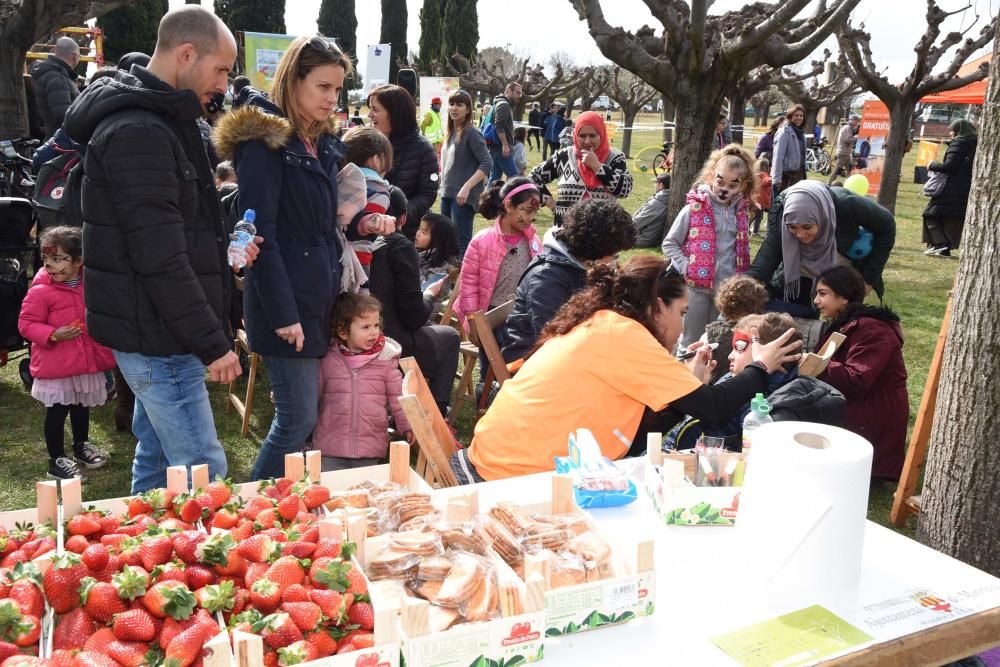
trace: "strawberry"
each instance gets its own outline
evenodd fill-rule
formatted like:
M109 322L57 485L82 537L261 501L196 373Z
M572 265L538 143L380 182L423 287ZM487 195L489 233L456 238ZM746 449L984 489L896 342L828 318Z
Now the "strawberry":
M316 546L314 543L302 541L290 542L286 544L282 545L281 553L299 559L307 559L314 553Z
M194 594L184 584L174 581L163 581L152 586L142 598L142 602L146 609L154 616L161 618L169 616L178 619L186 619L192 614L195 604Z
M123 541L130 536L120 532L101 536L100 543L110 550L118 551ZM82 554L82 550L78 553Z
M310 578L314 586L342 592L347 591L350 585L347 575L350 564L344 562L339 558L325 558L317 560L317 563L321 563L325 566L321 568L313 567L310 568Z
M121 519L114 515L107 513L108 514L103 514L97 517L97 519L101 525L101 532L107 534L117 532L121 525Z
M195 622L193 618L179 621L169 617L164 620L156 641L160 648L164 650L175 637L185 630L193 626Z
M313 555L314 561L324 557L340 557L342 545L340 541L330 538L322 538L317 541L317 547Z
M143 608L135 608L118 614L114 619L112 626L116 639L126 641L148 642L153 640L157 631L157 624L152 615Z
M299 560L291 556L282 556L271 565L266 574L266 578L278 584L282 592L289 586L293 584L299 584L303 582L305 575L302 565Z
M253 496L246 504L240 512L241 517L247 518L253 520L264 510L274 508L274 502L268 498L260 496Z
M314 522L302 523L296 524L295 528L299 533L298 542L306 542L316 544L319 539L319 526Z
M245 573L249 564L241 555L234 553L230 553L226 559L226 563L215 565L215 571L219 576L242 577Z
M295 518L299 511L300 505L304 506L300 497L296 495L289 495L278 502L277 509L278 513L283 519L291 521Z
M244 610L249 602L250 594L248 590L244 588L239 588L235 591L233 611L230 613L235 614L239 614Z
M306 602L310 601L309 590L301 584L294 584L285 589L285 590L282 594L282 603L297 602Z
M236 552L245 559L254 563L265 563L269 562L270 558L276 553L277 549L270 536L263 534L259 534L253 536L246 540L239 543L236 548Z
M133 518L141 514L151 514L154 509L144 494L140 494L129 500L127 511L129 518Z
M209 525L210 528L231 529L235 527L240 519L235 505L230 504L222 507L212 515Z
M277 649L279 667L286 667L314 660L319 657L316 647L312 644L303 640L300 640L288 646Z
M4 660L0 667L41 667L43 663L41 659L36 656L23 654L19 654L10 657ZM112 663L114 662L108 659L108 663Z
M142 568L138 566L125 566L120 573L114 575L111 582L122 599L131 600L144 596L151 582L150 575Z
M303 639L302 633L287 613L277 613L265 617L253 625L254 632L261 634L266 645L275 649L290 645Z
M83 564L92 572L98 572L102 570L107 566L110 556L108 548L103 544L94 544L89 546L82 552L81 557Z
M172 561L155 567L150 573L154 583L158 583L162 581L176 581L187 585L187 575L186 570L183 564L176 561Z
M207 516L207 508L202 505L197 499L189 494L183 493L175 497L173 501L173 506L176 513L181 520L189 523L193 523Z
M305 639L316 648L318 658L326 657L335 654L337 649L337 642L329 633L325 628L320 628L313 632L305 635Z
M224 533L217 533L208 537L198 545L195 549L197 561L206 565L227 568L232 557L239 556L235 552L236 543L230 534Z
M53 636L53 648L58 649L80 649L88 639L97 629L94 621L84 609L76 608L61 618L55 628Z
M351 563L347 563L348 567L346 574L349 584L348 591L355 596L355 598L366 595L368 590L367 581L363 573Z
M318 483L309 486L302 491L302 498L305 505L308 510L316 509L329 500L331 493L328 487Z
M199 608L196 612L193 618L194 622L204 627L209 637L213 636L220 632L220 627L213 614L213 613L203 608Z
M356 602L349 608L347 617L350 624L358 625L363 630L372 630L374 626L374 612L371 604L367 602L360 602Z
M238 542L244 541L253 535L254 531L254 522L246 519L240 519L238 525L231 530L231 535L234 540Z
M351 639L357 651L374 647L375 642L373 633L361 633L356 635Z
M158 566L168 562L173 552L173 545L168 536L161 534L154 534L152 535L143 536L141 545L139 549L139 557L142 565L147 571L151 571Z
M267 578L263 578L256 580L250 589L250 603L261 612L267 614L275 611L280 603L282 591L278 584Z
M6 554L0 562L0 566L7 568L12 568L18 563L27 562L30 560L29 555L20 549Z
M46 663L48 667L77 667L76 655L79 651L75 650L58 649L53 651Z
M205 586L199 589L195 593L195 597L197 602L200 607L210 612L231 611L235 601L235 593L233 581L226 581L220 584Z
M112 628L104 627L99 629L87 639L83 646L83 650L88 651L93 651L99 653L106 653L107 646L116 639L115 635Z
M261 529L267 529L275 527L278 524L280 517L276 508L271 508L261 511L256 517L255 524L260 526Z
M139 538L130 536L120 543L118 549L118 554L122 562L128 565L135 566L141 566L140 550L141 542Z
M168 645L165 654L164 667L187 667L201 657L204 641L208 638L204 627L197 624L182 632L172 639Z
M44 602L41 590L33 579L23 578L13 583L7 595L12 600L15 602L24 614L36 616L40 618L43 614L44 610Z
M100 582L91 577L83 578L79 591L82 607L93 619L102 623L107 623L111 621L112 617L123 612L128 608L126 604L119 596L118 591L112 583Z
M122 667L116 661L107 655L90 651L82 651L76 655L77 667ZM27 664L21 667L29 667Z
M310 600L320 607L322 614L334 624L339 624L344 620L349 603L345 605L345 598L342 593L335 591L316 588L310 591Z
M290 602L282 604L282 610L288 614L299 629L304 632L315 629L320 623L322 619L322 612L319 606L312 602Z
M12 656L20 654L20 648L12 643L4 641L0 641L0 662L1 662Z
M55 538L46 536L39 539L35 547L30 556L30 559L35 559L45 554L56 550L56 543Z
M185 569L187 580L187 584L192 591L196 591L205 586L215 584L218 578L212 569L200 564L190 564Z
M52 562L52 566L43 574L43 589L49 604L58 615L67 613L79 604L79 597L77 592L81 581L86 574L86 568L76 554L69 553L56 557Z
M139 667L149 664L154 664L149 658L150 648L149 644L145 642L138 642L115 640L106 649L106 654L123 667Z
M216 476L216 480L210 483L205 487L204 491L212 497L213 501L214 507L221 508L229 502L234 492L234 487L231 481L222 479L220 476Z
M84 513L70 518L66 526L67 532L71 535L80 535L87 536L101 531L101 525L97 518L89 513Z
M244 576L243 580L245 588L251 588L254 582L261 578L263 578L269 569L269 565L265 563L249 563Z
M197 563L199 559L197 550L200 544L204 542L207 538L205 534L198 531L191 530L177 533L172 536L173 548L178 558L184 562L190 564Z

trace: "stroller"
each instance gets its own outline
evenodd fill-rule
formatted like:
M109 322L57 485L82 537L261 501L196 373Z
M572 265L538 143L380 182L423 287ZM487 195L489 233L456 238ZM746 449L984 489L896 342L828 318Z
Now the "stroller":
M30 200L3 196L0 200L0 349L12 352L28 348L28 343L18 333L18 320L22 304L36 270L38 259L38 247L31 234L35 221L34 209ZM19 365L20 377L26 388L30 388L31 377L28 371L29 360L26 354Z

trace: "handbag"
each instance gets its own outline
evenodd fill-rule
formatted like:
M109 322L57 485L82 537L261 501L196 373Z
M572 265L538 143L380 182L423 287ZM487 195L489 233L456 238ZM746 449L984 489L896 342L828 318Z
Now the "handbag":
M942 194L947 181L948 175L942 172L936 171L931 171L929 177L922 190L922 195L929 197L936 197Z

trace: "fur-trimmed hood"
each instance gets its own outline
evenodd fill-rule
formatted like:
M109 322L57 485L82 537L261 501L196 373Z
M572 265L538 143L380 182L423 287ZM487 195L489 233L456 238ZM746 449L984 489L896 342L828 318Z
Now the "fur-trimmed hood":
M261 94L252 94L246 104L223 115L215 125L212 137L213 143L220 157L226 160L234 160L236 148L241 144L251 141L262 141L270 150L278 150L287 146L295 133L292 125L276 105ZM336 117L330 116L321 136L336 140Z
M850 309L828 324L828 331L839 331L845 335L858 324L861 319L870 318L882 322L890 328L902 345L903 339L899 316L888 308L863 304Z

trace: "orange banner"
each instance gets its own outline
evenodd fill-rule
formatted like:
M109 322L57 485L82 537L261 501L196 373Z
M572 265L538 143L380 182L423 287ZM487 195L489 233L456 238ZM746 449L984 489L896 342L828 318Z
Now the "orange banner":
M855 146L855 153L857 157L853 173L862 173L869 182L869 195L878 194L879 190L885 153L885 145L889 131L890 114L887 108L881 101L875 100L864 101L861 123Z

